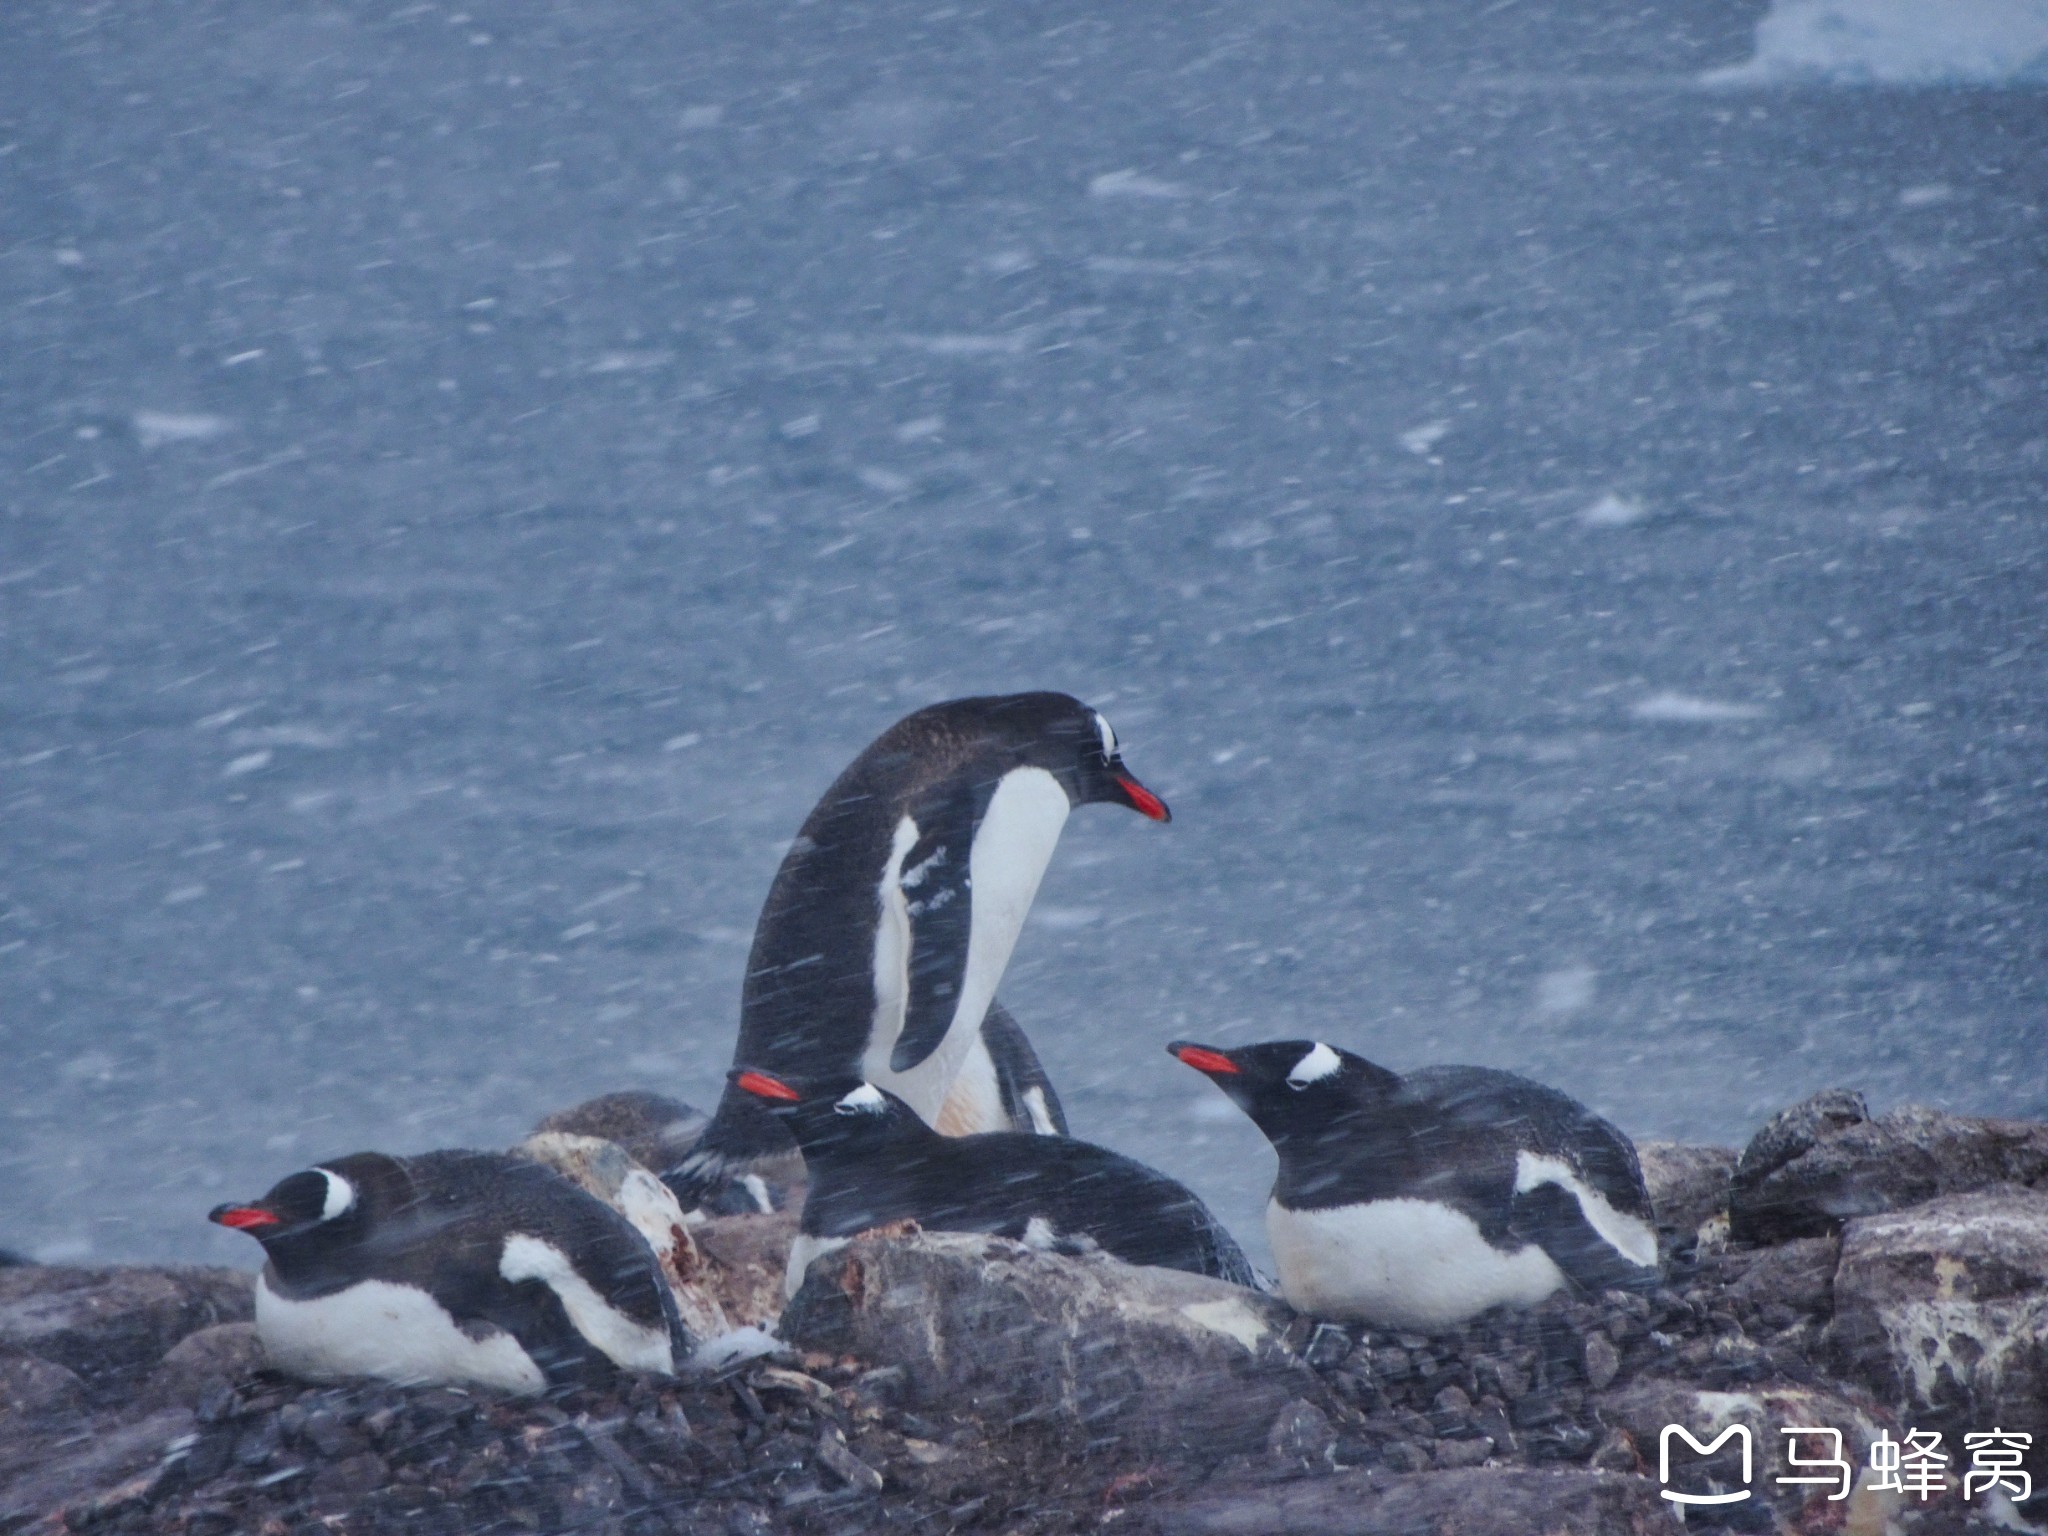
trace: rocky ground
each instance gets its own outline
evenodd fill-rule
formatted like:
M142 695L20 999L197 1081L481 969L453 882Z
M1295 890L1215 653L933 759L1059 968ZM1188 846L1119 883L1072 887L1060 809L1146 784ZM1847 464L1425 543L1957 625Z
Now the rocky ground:
M1676 1508L1658 1496L1657 1437L1667 1422L1707 1434L1740 1422L1757 1437L1751 1499L1689 1511L1688 1529L1930 1535L2048 1527L2032 1508L1959 1494L1963 1434L1995 1427L2048 1437L2048 1127L1904 1112L1872 1119L1853 1095L1832 1094L1786 1111L1745 1150L1646 1148L1671 1263L1654 1294L1566 1298L1433 1337L1316 1324L1269 1299L1203 1280L954 1235L869 1238L819 1266L780 1322L786 1353L678 1384L639 1380L532 1401L376 1385L309 1387L266 1372L249 1322L248 1277L227 1270L0 1268L0 1529L198 1533L999 1531L1601 1533L1676 1529ZM698 1233L727 1314L746 1320L766 1307L788 1218L725 1218ZM1944 1432L1951 1486L1926 1501L1869 1487L1868 1444L1916 1428ZM1836 1427L1861 1476L1850 1498L1778 1483L1785 1425ZM1726 1491L1744 1486L1730 1446L1670 1485Z

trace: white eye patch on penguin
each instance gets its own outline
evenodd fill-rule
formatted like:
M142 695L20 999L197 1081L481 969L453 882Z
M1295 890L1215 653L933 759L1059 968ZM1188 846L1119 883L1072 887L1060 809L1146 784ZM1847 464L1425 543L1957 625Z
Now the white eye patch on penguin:
M834 1105L835 1112L842 1115L886 1113L886 1102L881 1094L873 1085L865 1084L841 1097Z
M343 1176L323 1167L316 1167L313 1171L323 1177L326 1183L326 1190L320 1215L321 1222L332 1221L348 1213L356 1205L356 1194L353 1184Z
M1094 718L1104 758L1109 761L1113 761L1117 758L1119 749L1115 733L1105 716L1097 711Z
M1285 1079L1289 1088L1299 1091L1341 1070L1342 1062L1336 1052L1325 1043L1317 1042L1311 1050L1303 1056Z

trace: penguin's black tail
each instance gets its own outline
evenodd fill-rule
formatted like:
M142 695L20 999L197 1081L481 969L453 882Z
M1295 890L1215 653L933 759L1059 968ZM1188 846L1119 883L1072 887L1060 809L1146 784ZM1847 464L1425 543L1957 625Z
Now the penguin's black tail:
M754 1097L728 1084L713 1116L689 1151L673 1166L660 1173L685 1211L700 1210L712 1215L761 1213L777 1209L775 1184L786 1183L794 1159L800 1156L794 1139L782 1123Z

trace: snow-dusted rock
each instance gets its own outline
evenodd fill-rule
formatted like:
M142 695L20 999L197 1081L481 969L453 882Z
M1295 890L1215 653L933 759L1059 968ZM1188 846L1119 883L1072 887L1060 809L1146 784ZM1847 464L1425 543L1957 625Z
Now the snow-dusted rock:
M1775 1303L1802 1314L1825 1317L1831 1312L1834 1275L1840 1256L1840 1237L1832 1235L1792 1240L1757 1251L1727 1290L1734 1301L1760 1306Z
M174 1446L194 1429L194 1416L188 1409L165 1409L136 1420L95 1425L90 1434L0 1436L0 1530L12 1532L28 1527L44 1531L87 1530L101 1517L132 1506L163 1481ZM76 1505L72 1518L54 1514L68 1505Z
M220 1322L248 1320L253 1314L252 1276L225 1268L20 1266L0 1268L0 1345L12 1345L70 1369L88 1381L136 1379L153 1367L179 1340L201 1328Z
M1772 1118L1746 1148L1733 1176L1730 1208L1731 1234L1737 1241L1759 1243L1829 1232L1848 1219L1908 1207L1936 1197L2007 1184L2048 1187L2048 1124L1953 1115L1911 1106L1871 1118L1860 1094L1836 1088L1820 1093Z
M797 1347L902 1367L911 1406L969 1408L985 1416L1047 1423L1090 1445L1210 1461L1234 1454L1265 1452L1270 1428L1283 1410L1302 1400L1342 1413L1320 1379L1287 1349L1283 1336L1294 1316L1283 1304L1249 1290L1178 1271L1128 1265L1102 1254L1071 1258L976 1234L927 1233L895 1238L863 1238L813 1268L783 1314L778 1332Z
M168 1352L145 1383L141 1396L149 1405L197 1407L213 1392L242 1383L266 1365L264 1347L253 1323L235 1322L213 1325L190 1334Z
M1834 1282L1835 1318L1828 1335L1830 1351L1842 1370L1937 1426L1973 1430L1997 1427L2048 1435L2048 1192L2009 1189L1943 1197L1902 1211L1861 1218L1847 1224Z
M10 1424L41 1415L77 1411L87 1406L84 1384L74 1371L21 1350L0 1350L0 1435L5 1435Z
M1696 1237L1702 1228L1724 1217L1728 1207L1730 1178L1738 1157L1733 1148L1654 1141L1636 1142L1639 1161L1659 1229L1686 1238Z
M736 1327L773 1325L784 1304L783 1283L788 1254L797 1232L798 1217L790 1211L770 1214L712 1217L691 1229L701 1252L710 1261L705 1281L715 1291L728 1318Z

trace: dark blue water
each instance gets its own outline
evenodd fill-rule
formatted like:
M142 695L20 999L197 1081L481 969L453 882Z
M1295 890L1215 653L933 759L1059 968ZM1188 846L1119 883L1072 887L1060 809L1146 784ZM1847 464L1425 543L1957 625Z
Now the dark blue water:
M2043 599L2048 589L2048 116L2040 90L1700 89L1696 73L1746 58L1760 5L1502 4L563 4L278 6L198 0L182 6L13 5L0 24L0 1243L52 1256L253 1258L200 1214L322 1154L505 1142L566 1101L636 1084L707 1100L726 1067L746 938L784 842L836 769L901 712L960 693L1056 686L1103 706L1175 824L1095 809L1074 818L1003 991L1064 1087L1077 1129L1189 1178L1256 1248L1268 1152L1162 1044L1318 1034L1399 1066L1458 1059L1533 1072L1641 1134L1739 1140L1773 1107L1823 1084L1989 1112L2048 1114Z

